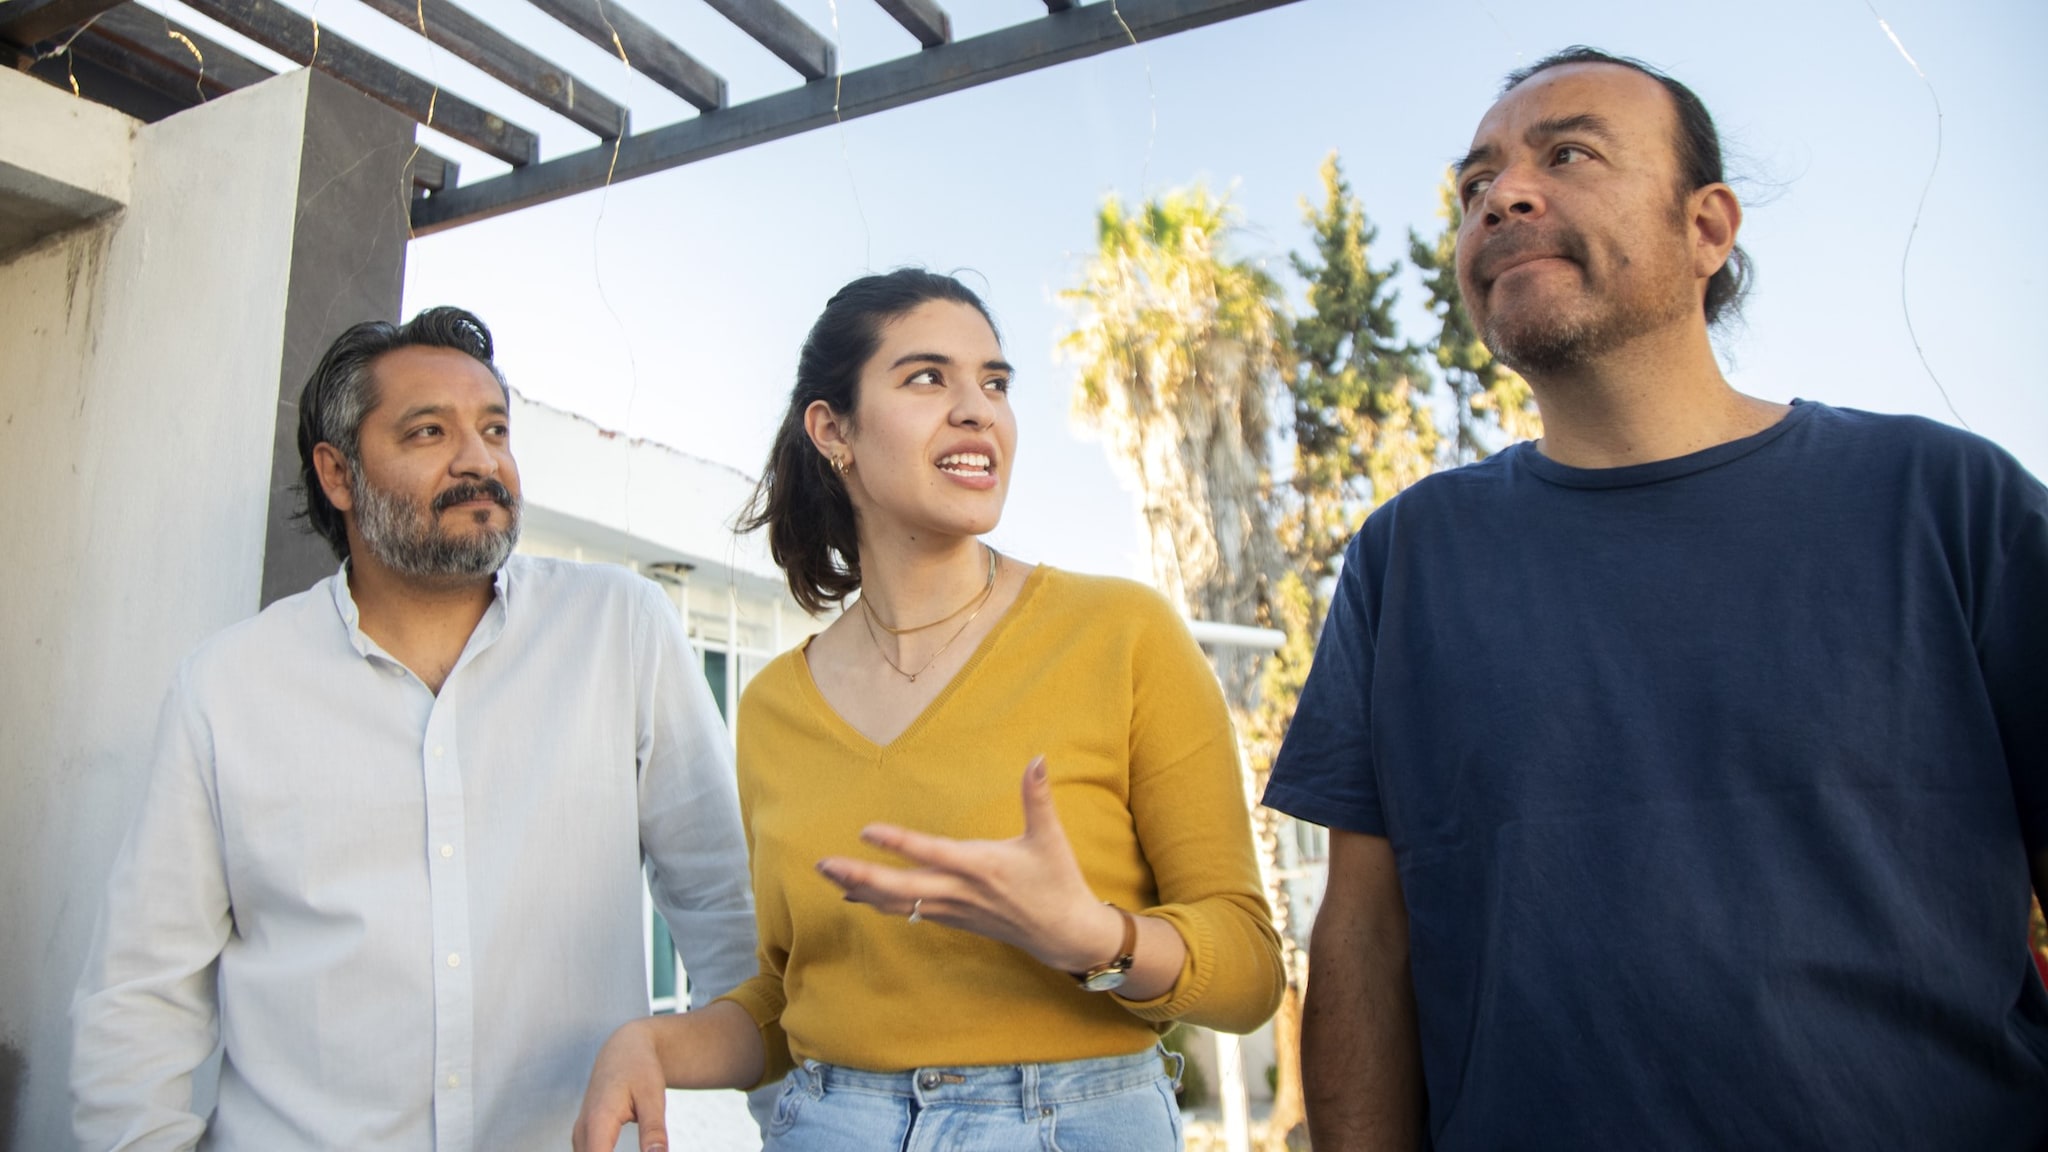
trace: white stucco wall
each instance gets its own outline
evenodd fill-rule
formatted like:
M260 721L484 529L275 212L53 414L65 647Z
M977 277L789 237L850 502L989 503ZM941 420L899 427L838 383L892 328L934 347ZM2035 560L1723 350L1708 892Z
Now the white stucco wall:
M295 72L158 123L134 126L127 157L61 176L101 182L125 199L127 208L0 262L0 538L6 541L0 614L0 877L7 897L0 944L0 1059L26 1063L11 1136L22 1149L69 1148L67 1008L111 860L139 798L161 698L178 660L203 637L257 609L306 75ZM46 86L0 71L0 124L45 136L56 130Z
M583 417L513 395L513 444L521 475L524 506L520 552L629 566L660 580L684 615L691 639L705 652L725 654L727 705L733 704L753 673L774 656L830 622L806 615L788 592L784 576L768 556L761 533L735 538L729 527L753 490L754 478L728 467L601 427ZM654 565L687 565L685 570L657 571Z
M123 115L18 76L6 88L4 130L0 130L0 262L36 243L44 236L115 211L127 202L132 168L132 139L138 123Z
M735 469L603 428L584 418L514 395L513 437L526 503L663 548L697 566L703 577L732 575L743 583L758 580L772 588L781 586L783 577L767 555L760 533L735 540L728 527L754 488L754 478Z

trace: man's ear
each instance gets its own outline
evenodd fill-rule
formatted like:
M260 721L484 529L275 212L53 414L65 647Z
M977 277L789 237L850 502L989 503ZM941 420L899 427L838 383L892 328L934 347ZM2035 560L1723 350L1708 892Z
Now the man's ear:
M351 470L349 463L339 450L329 443L323 442L313 446L313 462L322 490L330 504L340 511L352 510Z
M807 407L804 414L805 430L816 450L834 464L836 469L853 466L853 448L848 436L851 430L849 417L838 412L825 400L815 400Z
M1713 276L1725 265L1736 243L1742 220L1742 208L1733 190L1724 183L1715 183L1697 190L1688 197L1692 230L1696 276L1703 281Z

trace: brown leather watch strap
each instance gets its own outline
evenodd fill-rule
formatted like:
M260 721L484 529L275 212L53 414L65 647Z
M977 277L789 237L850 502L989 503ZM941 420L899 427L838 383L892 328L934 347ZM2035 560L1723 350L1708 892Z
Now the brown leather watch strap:
M1110 972L1128 972L1134 963L1134 955L1138 934L1138 928L1134 914L1106 901L1104 905L1117 911L1124 921L1123 937L1116 955L1109 961L1080 973L1071 973L1077 981L1084 983Z

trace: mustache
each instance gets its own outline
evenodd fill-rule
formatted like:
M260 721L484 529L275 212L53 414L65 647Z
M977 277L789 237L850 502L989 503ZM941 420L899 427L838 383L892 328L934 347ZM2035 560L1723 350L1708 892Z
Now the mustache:
M1578 233L1565 229L1542 231L1531 228L1519 228L1498 233L1481 247L1474 264L1475 279L1488 284L1508 266L1531 255L1560 256L1584 267L1589 253L1584 240Z
M459 483L437 495L432 502L432 511L437 514L459 504L479 499L489 499L508 510L514 507L515 499L506 486L495 479Z

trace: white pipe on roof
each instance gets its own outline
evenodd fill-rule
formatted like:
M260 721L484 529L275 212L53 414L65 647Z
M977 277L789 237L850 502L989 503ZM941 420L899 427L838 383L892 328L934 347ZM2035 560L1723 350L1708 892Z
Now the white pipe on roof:
M1285 643L1285 633L1276 629L1194 620L1187 620L1187 627L1199 644L1222 647L1243 648L1264 651L1275 651Z

